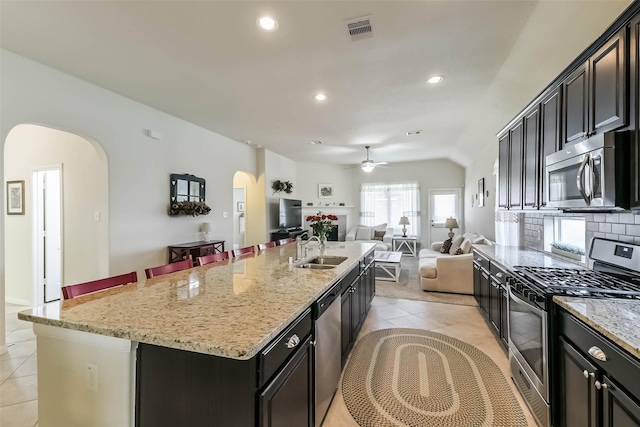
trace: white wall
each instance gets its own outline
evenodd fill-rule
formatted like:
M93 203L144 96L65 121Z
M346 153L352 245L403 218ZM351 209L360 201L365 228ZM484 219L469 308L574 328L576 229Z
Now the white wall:
M494 173L494 164L497 158L497 138L494 143L490 144L482 150L478 150L476 160L473 164L466 168L465 175L465 190L463 194L464 206L465 230L483 235L489 239L495 242L495 215L496 193L497 189L496 182L497 177ZM475 196L478 192L478 181L484 177L485 196L484 207L479 207ZM474 196L474 203L470 202ZM488 190L489 195L486 194Z
M463 167L448 160L442 159L411 162L395 163L388 169L378 168L368 174L363 172L360 168L346 169L342 166L326 165L307 163L298 163L298 171L299 195L302 199L305 206L307 202L322 203L324 211L331 213L328 207L324 207L324 203L343 202L354 207L348 228L358 225L360 206L360 187L363 182L379 183L408 182L418 182L420 186L421 210L421 232L420 245L425 248L430 240L430 229L428 221L428 195L430 189L445 188L462 188L465 181ZM318 186L319 182L333 184L335 197L331 199L318 199ZM398 224L389 224L395 226Z
M206 221L212 224L214 238L232 241L232 203L233 175L238 170L255 172L256 162L254 149L187 122L1 49L0 85L2 92L0 103L0 136L3 146L11 129L19 124L33 123L68 131L98 142L106 153L109 165L109 275L137 270L142 279L144 268L167 263L167 245L200 239L199 224ZM169 197L169 177L170 173L190 173L207 179L206 200L213 210L207 217L168 217L167 212ZM144 136L145 128L161 133L163 140L157 141ZM229 212L227 218L223 218L223 212Z
M6 274L7 286L5 291L7 300L15 303L32 305L34 296L33 233L34 214L32 173L34 168L40 169L58 165L62 166L62 208L63 212L62 237L63 249L62 286L108 276L108 181L106 156L101 147L73 134L35 125L20 125L10 132L5 145L5 176L7 180L25 180L25 215L6 215L5 220ZM94 212L100 212L100 221L94 221Z

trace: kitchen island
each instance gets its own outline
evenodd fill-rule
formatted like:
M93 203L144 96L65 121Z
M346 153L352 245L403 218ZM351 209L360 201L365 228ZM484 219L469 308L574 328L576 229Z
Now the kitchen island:
M122 426L150 425L140 407L145 404L160 414L172 412L186 422L190 411L199 412L199 416L216 413L221 421L235 425L256 425L258 417L258 392L269 379L264 376L279 359L265 353L286 331L311 331L309 307L338 281L363 267L365 257L372 257L374 244L336 242L328 245L328 254L346 256L346 260L334 268L318 270L299 268L289 262L290 257L295 258L295 243L269 249L251 257L207 265L72 299L49 304L19 313L19 319L33 322L38 341L38 352L40 423L42 427L62 425ZM301 348L311 337L301 336ZM164 420L170 425L172 418L164 416ZM210 402L203 409L202 399ZM163 371L149 371L154 366Z

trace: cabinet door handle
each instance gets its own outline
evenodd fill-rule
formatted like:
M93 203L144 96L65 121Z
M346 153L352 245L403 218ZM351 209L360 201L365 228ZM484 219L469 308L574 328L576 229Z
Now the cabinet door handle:
M595 374L594 373L590 373L586 370L584 370L583 373L584 376L587 380L590 377L595 377Z
M588 351L589 354L593 357L601 361L606 362L607 358L605 354L600 348L596 346L592 346Z
M503 274L499 272L496 274L497 279L498 278L502 278L503 276Z
M608 387L609 386L605 383L600 383L599 381L595 381L595 385L596 389L600 390L601 389L607 389Z
M299 346L300 341L299 336L298 338L297 334L293 334L287 342L286 345L288 349L290 349L295 348L298 344Z

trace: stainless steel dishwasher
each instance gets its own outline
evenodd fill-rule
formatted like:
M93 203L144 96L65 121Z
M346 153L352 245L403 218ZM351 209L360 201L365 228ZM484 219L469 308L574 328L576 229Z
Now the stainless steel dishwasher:
M314 305L315 329L315 350L314 354L315 364L315 427L320 426L325 416L337 388L341 372L341 285L337 284L320 298Z

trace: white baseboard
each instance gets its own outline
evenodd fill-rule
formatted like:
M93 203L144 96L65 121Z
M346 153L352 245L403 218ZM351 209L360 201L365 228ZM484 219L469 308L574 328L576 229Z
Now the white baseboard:
M31 306L30 302L27 300L17 298L7 297L6 296L5 301L8 303L25 306Z

